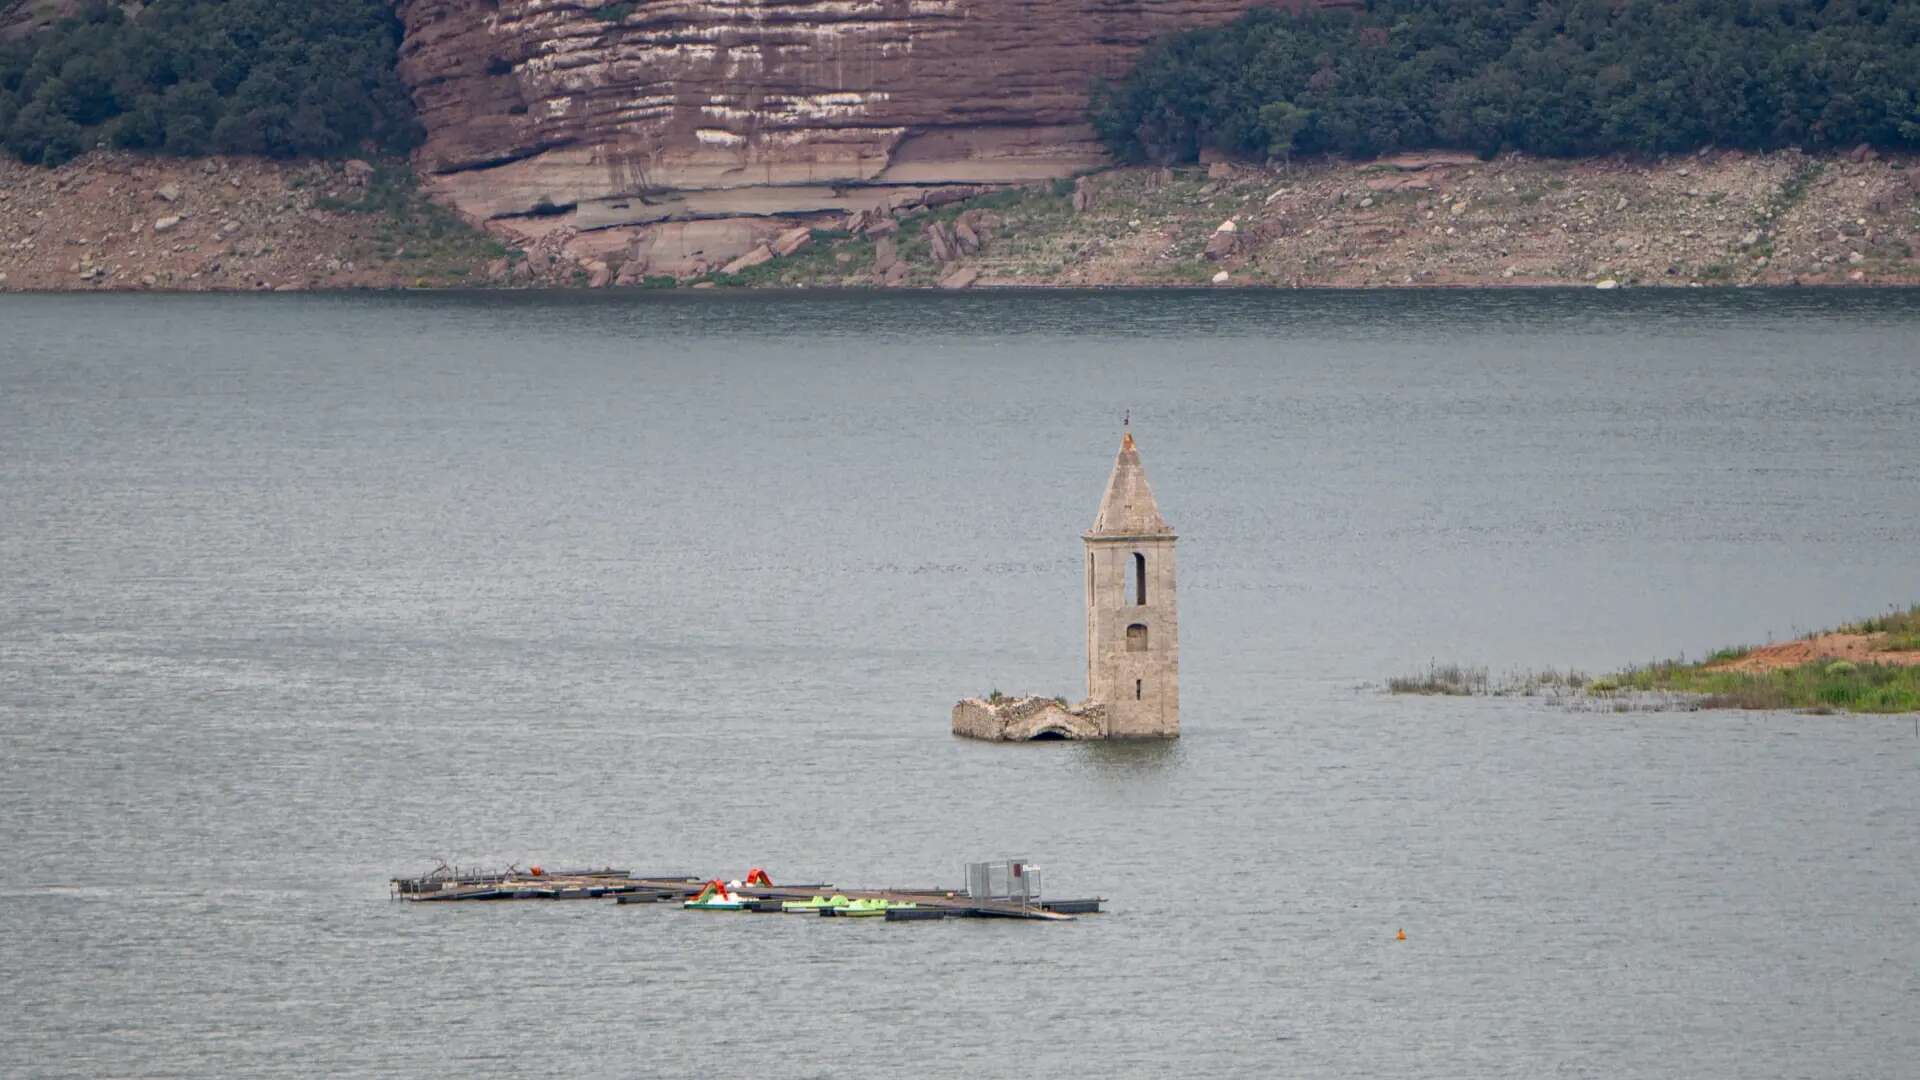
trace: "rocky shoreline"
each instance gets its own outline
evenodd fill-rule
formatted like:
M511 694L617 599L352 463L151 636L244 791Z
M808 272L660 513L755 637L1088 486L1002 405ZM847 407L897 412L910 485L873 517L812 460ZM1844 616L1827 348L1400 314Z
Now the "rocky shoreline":
M0 291L294 291L348 288L442 287L469 284L475 268L508 249L418 193L411 170L402 163L347 161L290 163L251 158L180 159L101 151L49 170L0 159Z
M1660 160L1553 160L1432 153L1367 162L1320 161L1257 167L1224 162L1173 169L1130 167L1020 186L920 189L853 214L708 219L660 224L636 237L512 220L476 225L428 199L404 163L184 160L98 152L51 171L0 162L0 291L234 291L446 287L750 287L899 288L1223 286L1227 287L1920 285L1920 160L1862 149L1836 157L1708 151Z

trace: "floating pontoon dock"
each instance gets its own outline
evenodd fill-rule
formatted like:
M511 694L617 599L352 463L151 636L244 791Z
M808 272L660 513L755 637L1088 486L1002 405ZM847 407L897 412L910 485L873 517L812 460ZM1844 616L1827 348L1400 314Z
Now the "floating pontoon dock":
M887 901L891 906L884 912L887 921L918 921L958 917L1006 918L1070 922L1075 915L1100 912L1101 898L1051 900L1040 897L1038 868L1012 861L966 865L968 888L843 888L830 884L776 885L757 868L743 881L732 882L686 874L637 874L625 869L544 870L540 868L464 872L444 865L425 875L391 879L392 896L410 902L610 899L621 905L683 902L699 896L711 884L739 899L741 912L798 914L782 906L787 902L837 896L848 900ZM805 913L832 916L840 910L829 905Z

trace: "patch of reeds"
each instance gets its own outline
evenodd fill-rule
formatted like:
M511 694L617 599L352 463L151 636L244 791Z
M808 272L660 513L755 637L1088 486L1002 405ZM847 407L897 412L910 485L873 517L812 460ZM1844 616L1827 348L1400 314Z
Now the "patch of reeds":
M1455 696L1468 696L1490 694L1490 677L1485 667L1468 667L1457 664L1431 663L1424 674L1393 677L1386 682L1389 693Z
M1488 668L1435 662L1423 673L1395 677L1386 680L1389 693L1459 696L1527 696L1539 694L1563 694L1580 691L1589 687L1590 677L1578 670L1549 668L1538 670L1512 671L1497 675L1490 674Z
M1426 672L1389 678L1386 685L1388 692L1398 694L1461 696L1529 696L1545 694L1562 696L1587 689L1591 680L1588 675L1573 669L1553 669L1513 671L1493 676L1486 667L1430 663Z

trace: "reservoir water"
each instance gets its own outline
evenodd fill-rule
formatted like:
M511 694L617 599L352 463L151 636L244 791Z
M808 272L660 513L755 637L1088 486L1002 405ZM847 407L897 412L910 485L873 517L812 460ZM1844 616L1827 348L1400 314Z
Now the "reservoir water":
M1920 599L1920 292L1498 292L0 297L0 1074L11 1076L981 1076L1912 1077L1920 1051L1920 736L1913 717L1579 713L1529 699L1427 700L1383 695L1382 680L1439 661L1595 669L1797 633ZM1174 745L981 745L948 735L951 703L990 690L1082 693L1081 550L1128 411L1163 510L1180 532L1184 738ZM1012 855L1042 863L1052 894L1108 896L1112 912L1065 925L707 916L597 903L404 906L387 900L386 877L448 861L621 867L861 884L958 884L960 862Z

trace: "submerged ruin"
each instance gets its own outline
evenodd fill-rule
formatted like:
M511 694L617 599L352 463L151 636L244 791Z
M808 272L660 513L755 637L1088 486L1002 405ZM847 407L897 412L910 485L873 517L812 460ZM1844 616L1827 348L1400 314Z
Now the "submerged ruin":
M951 728L956 735L995 741L1081 740L1179 737L1178 638L1175 575L1175 533L1158 509L1131 433L1126 433L1117 456L1093 527L1082 536L1086 552L1086 582L1087 700L1073 706L1058 698L1036 696L969 698L954 705Z

